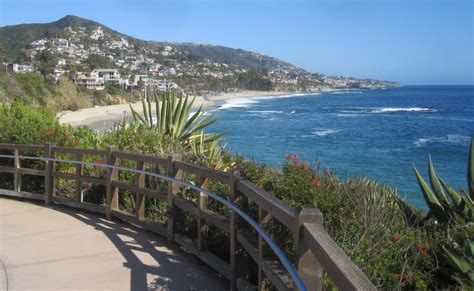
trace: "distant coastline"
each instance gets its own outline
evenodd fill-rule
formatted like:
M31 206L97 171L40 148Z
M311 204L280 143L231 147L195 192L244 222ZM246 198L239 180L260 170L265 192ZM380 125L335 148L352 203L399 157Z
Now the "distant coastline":
M64 124L68 124L74 127L85 126L98 130L105 130L111 127L116 123L121 121L125 118L131 118L130 106L127 102L126 104L121 104L87 108L82 109L75 111L65 111L58 113L59 121ZM323 89L323 90L303 92L267 91L258 91L244 90L230 93L218 92L203 96L196 96L192 109L197 110L202 106L203 110L207 111L219 108L232 101L238 103L239 101L248 102L248 99L264 98L287 97L310 94L320 94L326 92L354 90L355 89ZM142 106L141 102L132 103L133 109L142 113Z

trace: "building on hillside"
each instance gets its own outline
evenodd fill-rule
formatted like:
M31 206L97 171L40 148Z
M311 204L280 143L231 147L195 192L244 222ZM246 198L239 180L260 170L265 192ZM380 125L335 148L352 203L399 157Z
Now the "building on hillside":
M92 34L91 32L90 38L93 38L91 39L97 40L104 36L104 32L102 28L100 26L98 27L92 31Z
M53 79L57 82L58 82L61 76L66 74L70 72L67 70L66 70L56 67L54 70L53 75L52 73Z
M34 72L35 68L34 68L33 64L29 63L25 63L21 64L14 64L13 63L12 68L15 73L17 73Z
M102 90L105 88L103 78L99 78L99 76L97 72L94 71L90 73L89 74L80 72L77 73L74 79L74 82L78 85L80 85L92 90Z
M116 69L96 69L92 71L97 74L99 78L103 79L103 82L110 82L113 84L120 84L120 74L118 70Z

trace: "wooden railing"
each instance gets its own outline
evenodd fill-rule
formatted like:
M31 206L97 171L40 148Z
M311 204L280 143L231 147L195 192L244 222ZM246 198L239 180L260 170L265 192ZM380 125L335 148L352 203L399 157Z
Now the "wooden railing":
M358 267L352 262L324 230L322 213L315 208L300 207L295 209L245 179L241 171L222 172L181 161L179 154L166 158L141 155L118 151L114 146L109 146L106 151L58 147L51 144L35 145L0 144L0 151L9 151L14 155L12 166L0 165L0 172L13 174L13 190L0 189L0 195L44 201L46 205L51 202L102 214L109 219L116 218L164 236L171 243L177 243L228 279L232 290L236 290L239 278L249 277L249 263L252 259L258 267L257 274L259 291L266 277L277 290L297 290L294 282L278 260L269 254L268 248L261 235L257 234L231 209L226 216L208 209L209 196L204 192L199 192L196 203L179 195L183 184L178 183L185 173L192 174L198 177L198 187L204 191L208 189L210 181L217 181L229 186L230 190L228 199L237 205L244 211L248 211L250 201L258 207L258 224L264 228L273 220L277 221L291 232L294 238L294 264L307 290L321 290L323 270L338 288L344 290L375 290L374 286ZM84 156L94 156L108 165L117 165L118 159L135 162L138 172L134 183L127 183L119 180L119 169L108 168L105 177L84 174L84 164L76 163L83 161ZM212 225L221 230L229 233L230 241L229 263L206 249L208 225ZM177 179L167 182L166 191L159 191L146 187L144 170L146 165L166 168L166 176ZM178 209L197 217L197 236L194 240L176 232L176 224ZM166 224L147 220L145 216L145 204L147 198L154 198L167 204L167 215ZM82 183L105 185L106 199L104 206L84 201ZM28 193L22 190L21 178L25 175L44 176L44 193ZM44 169L25 168L21 166L22 152L33 152L38 156L50 159L44 162ZM65 173L57 169L55 160L58 154L74 155L75 173ZM119 190L125 190L135 194L135 203L136 207L132 213L121 210L119 206ZM73 199L57 195L57 179L73 180L75 184L75 194Z

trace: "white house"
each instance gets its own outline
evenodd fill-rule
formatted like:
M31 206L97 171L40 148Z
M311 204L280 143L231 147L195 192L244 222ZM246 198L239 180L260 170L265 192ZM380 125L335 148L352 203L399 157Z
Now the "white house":
M16 73L33 72L34 72L34 66L30 63L26 63L22 64L13 64L13 71Z

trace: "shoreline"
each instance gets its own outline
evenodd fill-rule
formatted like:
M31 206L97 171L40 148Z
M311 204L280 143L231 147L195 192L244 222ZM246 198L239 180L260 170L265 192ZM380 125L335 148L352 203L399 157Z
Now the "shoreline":
M57 114L60 123L64 124L68 124L74 127L86 126L99 131L108 129L125 118L132 118L130 107L128 103L124 104L120 104L80 109L76 111L63 111ZM201 106L206 111L215 110L221 108L225 108L225 104L234 103L227 108L238 106L239 103L244 104L253 99L266 99L282 97L290 97L304 95L315 95L337 91L344 91L353 89L326 89L318 91L304 92L266 91L255 91L245 90L237 92L225 93L219 93L202 96L196 96L192 109L196 110ZM131 104L134 110L140 113L143 112L141 101Z

